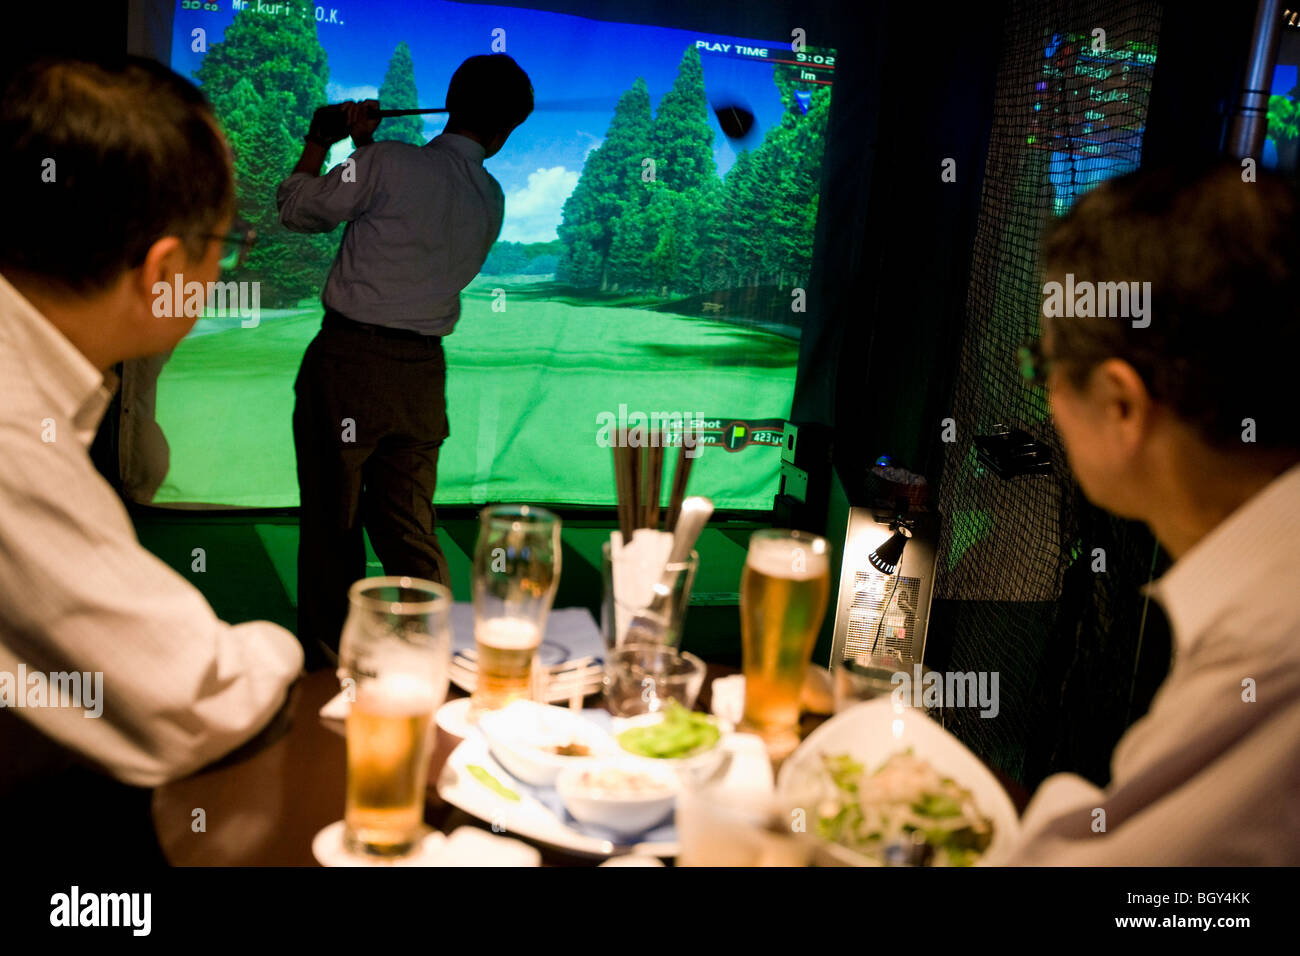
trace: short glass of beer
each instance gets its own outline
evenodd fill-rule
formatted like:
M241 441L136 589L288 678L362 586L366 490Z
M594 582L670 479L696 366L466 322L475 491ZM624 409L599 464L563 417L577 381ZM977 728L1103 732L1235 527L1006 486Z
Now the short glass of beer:
M534 682L540 683L536 652L543 638L547 618L557 590L561 567L560 518L547 510L526 505L498 505L482 510L473 568L477 673L472 699L472 716L505 706L515 699L534 699Z
M351 700L346 725L347 772L344 842L350 853L396 858L412 851L422 837L427 772L431 756L433 716L446 696L451 648L450 616L451 592L437 583L406 577L378 577L357 581L349 590L350 609L341 638L339 675Z
M808 665L827 606L830 584L829 546L823 538L805 532L773 529L753 533L741 581L740 600L745 691L744 727L763 737L774 760L784 759L797 745L801 693Z

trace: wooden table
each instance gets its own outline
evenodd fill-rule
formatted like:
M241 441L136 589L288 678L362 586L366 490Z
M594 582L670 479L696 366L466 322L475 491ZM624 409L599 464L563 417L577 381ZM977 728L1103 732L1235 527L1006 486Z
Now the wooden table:
M311 851L311 840L321 829L342 817L345 797L345 745L343 737L320 722L319 709L339 691L334 671L322 670L304 676L295 686L280 719L254 741L222 761L194 775L158 788L153 795L152 811L155 830L168 862L176 866L317 865ZM439 728L430 770L426 822L446 834L465 824L489 830L488 824L440 801L435 790L437 775L458 740ZM598 861L542 847L543 861L551 865L592 865ZM710 664L698 709L707 710L712 679L735 672L734 668ZM996 774L1021 810L1028 794L1005 775ZM826 718L809 715L802 728L805 734ZM452 686L448 699L467 696Z

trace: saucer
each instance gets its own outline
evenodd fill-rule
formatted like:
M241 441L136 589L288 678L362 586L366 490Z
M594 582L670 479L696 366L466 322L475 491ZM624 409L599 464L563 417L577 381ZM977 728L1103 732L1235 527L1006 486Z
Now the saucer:
M400 857L362 856L348 850L344 844L345 821L339 820L327 826L315 836L312 842L312 854L322 866L332 867L403 866L435 866L447 839L442 833L427 827L422 828L425 832L412 852Z

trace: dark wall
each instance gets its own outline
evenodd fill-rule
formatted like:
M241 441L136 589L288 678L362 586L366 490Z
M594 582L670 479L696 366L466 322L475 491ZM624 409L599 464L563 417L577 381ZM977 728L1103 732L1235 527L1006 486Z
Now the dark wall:
M840 43L844 63L831 116L831 145L821 219L821 272L813 277L824 309L825 325L805 337L793 418L833 422L836 430L836 465L851 494L877 456L889 452L897 462L937 482L940 465L940 425L950 398L984 166L999 46L1001 3L954 6L938 22L924 5L890 1L861 19ZM943 160L955 160L956 182L941 181Z
M1152 84L1142 151L1142 166L1182 162L1197 156L1220 156L1228 119L1240 91L1255 18L1255 2L1217 4L1212 22L1199 12L1173 3L1165 3L1161 20L1158 63Z
M776 42L790 37L790 29L802 26L808 33L808 45L837 47L837 24L842 13L857 6L850 0L812 0L808 3L789 0L712 0L708 3L696 3L689 0L462 0L471 3L499 6L517 6L610 21L698 30Z
M7 23L0 33L0 62L8 66L27 58L54 54L91 57L120 52L125 49L127 40L128 0L103 0L105 2L24 4L21 18Z

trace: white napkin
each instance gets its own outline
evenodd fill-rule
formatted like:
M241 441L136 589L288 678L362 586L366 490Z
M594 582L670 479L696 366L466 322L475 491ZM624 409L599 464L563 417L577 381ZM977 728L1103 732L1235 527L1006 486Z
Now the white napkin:
M521 841L493 834L476 827L462 826L454 831L432 865L442 867L536 867L541 865L541 854L537 849Z
M745 689L745 679L743 673L716 678L711 685L711 709L715 716L733 725L741 724L744 713Z
M631 542L624 542L620 531L612 531L610 553L612 572L612 583L615 599L615 625L616 643L620 643L635 612L646 607L653 597L654 587L659 581L670 556L673 537L672 533L646 528L639 528L634 531Z
M350 689L342 689L319 710L319 717L323 720L345 722L350 711Z
M749 794L766 794L774 791L776 783L766 745L760 736L747 733L734 733L725 738L725 746L731 753L731 761L727 771L717 785L721 790Z

